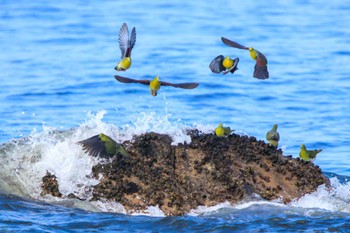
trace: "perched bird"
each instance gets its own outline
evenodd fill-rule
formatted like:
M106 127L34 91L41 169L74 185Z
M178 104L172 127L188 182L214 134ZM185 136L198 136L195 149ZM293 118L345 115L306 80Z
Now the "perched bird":
M196 83L184 83L174 84L167 82L160 81L158 76L157 76L152 80L139 80L123 77L116 75L115 74L115 79L123 83L138 83L146 85L149 85L150 91L152 96L157 96L157 92L160 88L162 86L170 86L178 88L189 89L193 89L195 88L200 84Z
M100 133L100 134L79 142L78 143L82 145L84 150L91 156L106 158L110 158L119 153L121 155L125 157L130 157L122 145L118 143L108 136L102 133Z
M129 39L129 34L128 27L126 23L123 23L119 33L118 40L119 45L121 52L121 59L115 68L115 70L120 71L124 71L130 68L132 62L131 57L131 52L136 42L136 31L135 27L132 29L131 34Z
M223 127L223 124L221 123L217 126L219 127L216 127L214 131L216 135L216 136L221 137L229 135L230 133L234 131L233 129L232 131L230 127Z
M224 75L228 73L229 72L233 73L238 69L237 67L239 60L239 58L232 59L228 56L224 57L223 55L219 55L210 63L209 67L212 72L215 73L219 74L219 73L223 72Z
M303 144L301 144L300 149L299 155L302 160L305 161L309 161L313 162L319 152L320 153L322 150L323 149L307 150L305 145Z
M268 64L266 57L260 52L251 47L246 47L237 43L226 38L222 37L221 40L222 38L223 43L227 45L228 46L240 49L248 50L252 59L256 61L256 63L254 67L254 71L253 76L256 78L261 79L265 79L269 78L269 73L267 67L267 62Z
M268 142L268 144L273 146L276 147L278 146L278 142L280 138L279 133L277 131L278 125L276 124L274 124L272 129L266 133L266 139Z

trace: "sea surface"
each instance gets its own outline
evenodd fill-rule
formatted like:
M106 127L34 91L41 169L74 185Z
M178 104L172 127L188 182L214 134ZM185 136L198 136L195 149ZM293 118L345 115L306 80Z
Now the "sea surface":
M124 1L88 1L0 0L0 232L350 232L350 2L341 0L231 1L146 1L142 0ZM189 140L185 130L193 127L209 134L220 123L233 128L237 134L253 136L264 141L266 132L277 122L281 138L279 144L285 155L298 156L300 144L305 144L308 149L323 149L314 162L331 180L332 189L320 186L317 191L285 205L278 200L266 201L258 198L233 205L225 202L213 207L200 207L181 217L165 217L157 206L150 206L146 212L127 213L123 207L115 203L74 201L40 195L41 178L48 171L56 175L63 195L71 193L88 198L92 191L85 188L100 182L89 177L92 167L99 159L88 157L76 142L102 132L121 142L143 133L152 131L169 134L175 144ZM146 85L118 83L113 76L117 73L114 69L120 58L117 36L123 22L136 29L137 39L132 54L132 67L119 75L137 79L151 79L157 75L164 81L175 83L188 82L200 82L199 88L189 90L162 86L156 97L151 96ZM220 41L222 36L257 49L267 57L270 78L264 81L253 78L254 62L246 51L227 47ZM213 74L207 66L219 54L241 58L236 73L224 75Z

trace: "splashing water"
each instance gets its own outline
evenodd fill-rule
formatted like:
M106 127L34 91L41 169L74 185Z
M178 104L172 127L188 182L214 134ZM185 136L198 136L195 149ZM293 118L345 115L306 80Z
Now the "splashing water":
M77 142L100 133L105 133L119 142L123 142L127 140L132 140L133 136L152 131L169 135L172 139L174 145L185 142L190 143L190 137L186 134L190 126L182 124L180 120L170 122L171 115L160 116L154 113L142 113L128 124L122 125L121 127L102 121L106 111L101 111L95 114L89 113L86 121L79 126L66 131L61 131L45 126L42 132L33 129L29 137L11 141L0 146L0 191L26 198L71 206L94 211L125 213L136 215L165 216L163 212L156 206L150 206L147 210L140 212L127 212L121 204L103 200L90 202L65 198L72 193L79 198L88 200L93 196L91 187L98 184L99 180L91 176L92 167L103 160L88 156ZM331 187L320 186L316 192L305 195L299 199L292 202L289 206L297 208L312 208L350 213L350 203L349 194L350 183L340 182L336 176L331 179ZM210 207L201 206L188 214L193 216L220 213L241 209L248 209L258 205L272 205L281 209L285 205L277 200L270 202L259 199L252 201L248 201L235 205L226 202ZM48 195L40 196L42 179L47 171L56 176L59 184L59 190L65 197L60 199ZM195 125L196 128L206 133L212 132L214 126L206 125Z

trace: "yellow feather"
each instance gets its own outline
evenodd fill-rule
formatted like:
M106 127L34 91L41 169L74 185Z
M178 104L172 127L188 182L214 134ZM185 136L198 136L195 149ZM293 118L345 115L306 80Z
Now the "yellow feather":
M117 65L115 69L119 71L124 71L130 68L132 61L130 57L126 57L122 59Z
M225 136L225 131L222 124L218 124L220 125L215 129L215 133L218 137L222 137Z
M156 96L157 94L157 92L160 88L161 84L159 80L159 78L157 75L150 83L149 85L151 94L152 96Z
M252 59L255 60L257 59L257 54L256 50L250 47L249 48L249 52Z
M228 56L226 57L225 58L222 63L223 65L226 69L230 69L232 67L234 63L232 59L231 60L229 56Z

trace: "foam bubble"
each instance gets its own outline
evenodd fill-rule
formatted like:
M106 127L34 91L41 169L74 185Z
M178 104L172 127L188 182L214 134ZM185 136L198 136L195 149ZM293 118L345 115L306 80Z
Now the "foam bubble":
M190 138L187 134L188 129L195 128L205 133L212 133L215 126L194 124L191 126L183 124L180 119L171 119L171 115L158 115L154 113L141 113L128 124L119 126L102 121L107 111L101 111L94 114L88 113L87 120L77 127L63 131L43 125L42 131L33 130L29 136L0 145L0 189L6 193L28 198L55 203L57 199L49 195L44 197L40 196L42 179L47 171L56 176L59 184L59 191L65 196L72 193L81 198L89 200L92 196L91 187L99 183L99 179L91 177L92 167L101 161L101 159L88 156L77 142L103 132L120 142L132 139L134 135L139 135L151 131L163 134L168 134L172 139L174 144L190 142ZM350 183L340 183L336 177L331 179L331 189L327 188L323 185L318 188L316 192L305 195L289 204L290 207L307 208L318 208L333 211L350 212ZM270 202L259 200L250 200L235 205L225 202L212 207L201 206L194 210L190 211L189 215L197 215L209 213L229 208L240 209L245 209L258 204L284 206L278 201ZM104 200L95 202L81 201L77 204L83 208L106 212L128 213L122 205ZM154 216L165 216L158 206L151 206L145 211L130 213L133 214L144 214Z
M341 212L350 213L350 182L343 184L340 183L337 177L330 178L331 186L332 187L328 188L324 185L319 186L316 192L304 195L304 196L291 202L290 206L306 208L318 208L327 210L332 211L337 211Z

